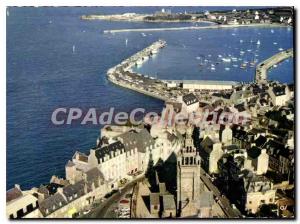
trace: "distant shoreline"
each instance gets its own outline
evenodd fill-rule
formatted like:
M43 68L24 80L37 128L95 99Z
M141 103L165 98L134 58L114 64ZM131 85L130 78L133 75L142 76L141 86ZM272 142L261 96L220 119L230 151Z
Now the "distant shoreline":
M161 19L149 20L144 18L150 15L139 14L141 15L136 15L133 17L125 17L122 15L82 15L80 18L83 20L104 20L108 21L125 22L136 22L155 23L164 23L162 22L169 23L181 23L179 22L186 23L200 23L219 24L217 23L212 21L199 19L198 20L192 19L187 19L183 20L177 19L171 20L165 19Z
M159 31L167 31L186 30L191 30L210 29L218 29L231 28L250 27L289 27L286 25L277 23L269 24L262 24L259 23L255 24L246 24L226 25L221 25L203 26L199 27L199 26L177 27L155 28L147 28L127 29L123 29L109 30L105 30L102 32L107 33L111 33L130 32L140 32Z

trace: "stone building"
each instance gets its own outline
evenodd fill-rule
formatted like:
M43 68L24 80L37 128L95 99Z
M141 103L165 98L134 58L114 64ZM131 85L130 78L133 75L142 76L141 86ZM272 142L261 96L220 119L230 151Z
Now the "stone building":
M11 219L28 218L34 217L38 215L38 199L30 193L22 192L19 185L16 185L15 187L11 189L6 192L6 214L7 218Z
M254 174L249 173L248 175L243 178L244 182L245 195L241 201L243 202L245 207L245 211L255 214L259 209L262 204L271 204L275 203L275 200L276 190L273 189L273 184L270 180L263 176L258 176Z
M208 136L200 143L200 148L199 152L202 160L203 167L205 171L211 174L214 173L218 173L218 164L217 166L218 161L222 156L223 154L222 145L218 138L212 138Z
M266 149L262 149L258 147L255 146L248 150L247 149L247 153L248 157L251 161L255 171L257 175L261 175L266 173L268 169L269 165L269 156L266 151Z
M200 194L203 190L203 185L200 179L200 169L201 165L200 156L193 144L192 135L192 130L190 127L187 132L186 137L184 148L178 153L177 158L177 201L178 211L181 217L191 216L198 214L198 201Z

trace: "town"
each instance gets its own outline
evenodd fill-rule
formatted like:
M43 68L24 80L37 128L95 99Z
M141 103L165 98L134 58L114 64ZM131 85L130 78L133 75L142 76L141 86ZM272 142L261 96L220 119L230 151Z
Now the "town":
M281 24L292 25L293 17L293 9L290 7L276 7L272 8L268 8L240 10L239 9L216 11L192 12L172 13L171 9L163 9L152 14L145 14L129 13L109 15L85 15L81 16L81 19L86 20L102 20L119 21L142 22L208 22L218 24L228 25L249 24L270 24L274 23L277 24Z
M192 81L160 80L154 77L133 72L131 69L156 54L168 44L164 40L159 40L107 71L107 79L117 85L164 101L165 105L161 113L155 117L144 118L142 124L134 125L129 122L124 125L105 125L102 129L99 137L87 154L77 151L65 165L65 177L52 176L49 183L25 191L18 185L6 192L7 218L130 218L249 218L254 217L293 218L295 213L295 204L294 121L294 85L283 84L275 81L268 81L266 77L257 77L252 83L242 83L227 81ZM184 115L180 122L176 122L174 117L179 114ZM230 119L230 115L239 115L237 120ZM210 114L199 120L205 113ZM290 49L288 57L293 56ZM262 74L258 66L257 73Z

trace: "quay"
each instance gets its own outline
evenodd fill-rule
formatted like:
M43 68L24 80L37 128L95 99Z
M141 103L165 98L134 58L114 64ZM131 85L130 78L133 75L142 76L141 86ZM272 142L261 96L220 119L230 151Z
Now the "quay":
M281 62L289 58L289 57L293 57L293 48L283 51L280 52L276 54L264 61L258 64L256 68L255 78L255 82L259 83L266 82L267 78L267 73L269 69Z
M248 27L282 27L287 25L279 24L262 24L256 23L258 24L243 24L223 25L219 25L199 26L194 26L180 27L176 27L156 28L148 28L128 29L121 29L109 30L105 30L103 31L105 34L110 33L132 32L142 32L167 31L171 31L190 30L194 30L213 29L220 29L229 28Z
M240 83L235 81L227 81L209 80L162 80L162 82L166 83L167 87L180 87L187 90L192 91L200 89L203 90L229 90L233 88Z

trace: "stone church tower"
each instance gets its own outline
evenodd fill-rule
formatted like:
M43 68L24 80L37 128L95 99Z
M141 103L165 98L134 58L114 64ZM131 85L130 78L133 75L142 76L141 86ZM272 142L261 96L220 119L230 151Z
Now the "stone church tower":
M184 148L178 153L177 158L177 202L178 214L182 217L192 216L198 214L198 207L199 202L200 194L203 190L203 185L200 179L200 169L201 163L199 154L193 144L192 134L193 130L190 126L186 132L186 136Z

